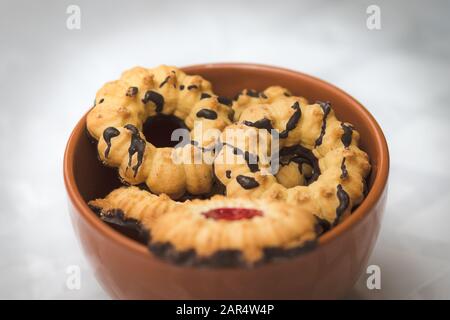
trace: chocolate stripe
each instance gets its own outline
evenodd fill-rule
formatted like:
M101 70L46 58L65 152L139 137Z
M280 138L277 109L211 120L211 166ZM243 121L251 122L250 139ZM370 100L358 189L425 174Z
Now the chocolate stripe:
M154 91L149 90L149 91L146 92L144 97L142 100L143 103L146 104L150 101L154 103L156 107L156 112L158 113L162 112L164 105L164 97L160 94Z
M266 118L264 118L253 122L245 120L243 123L247 126L254 127L258 129L265 129L270 132L273 128L270 120Z
M302 115L300 105L298 101L291 106L295 111L290 118L287 123L284 131L282 131L279 135L279 137L283 139L288 137L289 131L291 131L295 129Z
M348 148L350 145L352 141L352 140L353 127L352 126L341 123L341 126L344 131L343 135L341 136L341 140L345 148Z
M202 109L196 113L196 116L200 118L204 118L208 119L213 120L217 119L217 113L215 111L208 109Z
M232 106L233 101L225 97L219 96L218 95L217 99L219 103L227 106Z
M134 126L130 124L129 124L124 127L127 129L132 132L131 138L130 145L128 150L129 156L128 166L130 167L131 166L132 158L134 154L137 154L137 161L136 165L131 168L134 172L134 177L136 177L137 173L137 172L142 163L145 150L146 144L145 140L140 137L138 129Z
M345 164L346 158L344 157L341 164L341 172L342 172L340 177L342 180L347 178L348 176L348 171Z
M335 226L339 221L339 220L348 207L349 205L350 200L349 196L345 190L343 189L342 185L339 184L337 187L337 194L336 194L339 201L339 205L336 209L336 218L334 224Z
M107 145L107 147L105 150L104 154L105 158L108 158L111 146L111 139L120 135L120 131L114 127L109 127L105 129L103 133L103 137Z
M323 116L321 130L319 137L316 139L315 144L316 147L321 145L323 141L323 137L325 134L326 130L326 126L327 118L331 110L331 106L329 102L322 102L318 101L315 103L318 103L322 109L323 111Z
M136 96L136 95L138 92L138 88L136 87L129 87L127 91L126 96L132 97Z
M248 190L251 189L255 188L259 186L259 184L253 177L249 177L242 175L238 175L236 178L237 181L243 188Z

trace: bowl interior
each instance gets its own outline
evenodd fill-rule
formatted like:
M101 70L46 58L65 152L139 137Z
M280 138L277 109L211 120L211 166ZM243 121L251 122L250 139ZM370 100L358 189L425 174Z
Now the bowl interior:
M288 88L293 94L306 97L310 102L318 100L325 101L330 101L338 118L342 121L351 122L359 132L361 137L360 142L360 147L369 154L372 166L372 170L368 180L369 194L363 203L372 197L374 202L384 186L387 178L388 162L387 147L381 130L371 115L354 99L345 93L331 85L316 78L293 71L265 66L242 64L214 64L210 65L200 65L183 68L188 74L198 74L212 82L214 93L225 96L232 97L245 88L260 90L272 85L278 85ZM82 118L73 135L74 143L73 157L67 161L72 161L73 171L76 186L82 198L87 201L104 196L114 189L122 185L118 178L117 169L108 168L102 165L97 156L96 146L86 132L85 118ZM373 185L378 180L380 192L374 195ZM380 164L383 164L383 172L380 171ZM362 211L362 205L355 211ZM333 233L333 229L325 235L329 237L328 233ZM344 221L341 225L351 222Z

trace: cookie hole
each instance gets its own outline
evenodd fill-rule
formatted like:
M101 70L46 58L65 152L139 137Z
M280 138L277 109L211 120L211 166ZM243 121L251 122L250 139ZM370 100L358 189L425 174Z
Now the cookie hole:
M177 117L170 115L159 114L148 118L143 125L143 132L145 136L147 141L151 143L156 147L160 148L167 147L173 147L177 145L179 141L171 141L172 132L177 129L187 129L187 128L183 121Z

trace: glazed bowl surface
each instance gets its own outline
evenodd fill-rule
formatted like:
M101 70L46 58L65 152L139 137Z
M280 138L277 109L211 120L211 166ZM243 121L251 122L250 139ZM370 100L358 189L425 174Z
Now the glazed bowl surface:
M354 98L330 84L309 75L281 68L254 64L223 63L190 66L182 69L190 74L198 74L212 82L215 93L224 96L232 97L245 88L260 90L272 85L279 85L287 88L295 95L305 96L309 101L330 101L339 120L352 123L361 136L360 147L369 154L372 170L368 179L369 193L361 205L353 211L352 215L330 231L321 236L315 249L299 256L251 268L202 268L179 266L164 262L150 253L145 246L119 233L101 221L88 207L87 201L104 196L120 185L116 171L104 167L98 159L95 146L91 143L86 131L86 115L78 122L67 143L64 159L64 179L69 201L69 211L75 232L98 281L111 297L123 299L331 299L344 297L365 269L379 232L386 202L389 167L389 156L387 144L381 128L371 114Z

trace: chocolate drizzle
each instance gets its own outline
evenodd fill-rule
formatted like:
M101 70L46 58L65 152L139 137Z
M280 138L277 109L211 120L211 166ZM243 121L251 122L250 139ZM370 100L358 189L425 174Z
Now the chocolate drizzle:
M198 86L196 85L190 85L186 88L189 90L198 89Z
M181 91L184 90L185 86L184 85L180 85L179 88Z
M344 134L342 135L341 140L345 148L348 148L350 145L352 141L352 139L353 127L344 123L341 123L341 126L344 131Z
M251 97L258 98L260 94L258 91L252 89L248 89L246 92L246 95Z
M244 151L227 143L222 143L232 148L233 150L233 154L243 156L243 157L247 164L251 172L255 172L259 171L259 167L258 165L259 159L258 155L255 155L247 151Z
M291 248L273 247L267 247L263 249L264 256L263 261L266 262L271 262L277 260L281 258L287 258L296 256L310 251L315 248L317 244L317 240L308 240L303 245Z
M99 100L99 104L103 103L104 102L104 98L103 98Z
M232 106L233 101L227 98L222 96L218 96L217 99L219 103L230 107L231 106Z
M339 220L347 208L348 208L350 200L349 196L345 190L343 189L342 185L339 184L337 187L337 197L339 201L339 205L336 209L336 218L334 224L335 226L339 221Z
M325 232L329 230L331 227L331 225L329 221L325 219L321 218L317 216L315 216L315 217L317 221L316 227L317 226L319 230L316 230L316 233L320 234Z
M245 119L243 123L247 126L254 127L258 129L265 129L270 132L273 128L270 120L266 118L264 118L253 122L246 120Z
M200 118L204 118L208 119L213 120L217 119L217 113L215 111L208 109L202 109L196 113L196 116Z
M340 178L343 180L348 178L348 171L345 164L346 158L344 157L341 164L341 173L342 171Z
M148 231L138 220L131 218L126 217L124 213L121 209L113 209L106 211L101 210L103 209L90 205L89 206L93 212L104 222L110 226L114 229L128 237L133 239L143 244L147 244L149 239L148 235Z
M170 75L166 77L160 85L159 88L161 88L167 83L170 78Z
M137 96L136 95L138 92L138 88L136 87L129 87L126 93L126 96L131 97Z
M319 137L316 139L315 144L316 147L322 144L323 138L323 137L325 134L326 130L326 126L327 118L331 110L331 106L329 102L324 102L316 101L318 102L315 102L319 104L323 111L323 116L321 130Z
M211 96L211 95L207 93L202 93L200 97L200 100L208 98L212 97Z
M164 105L164 97L160 94L154 91L150 90L146 92L144 97L142 100L143 103L146 104L150 101L154 103L156 107L156 112L158 113L162 112Z
M146 144L145 140L141 138L138 130L135 126L131 124L128 124L124 127L127 129L132 133L131 138L130 146L128 150L129 156L128 167L132 166L131 165L133 154L137 154L137 161L136 165L131 168L134 172L134 177L136 177L137 173L138 170L142 163L145 150Z
M243 188L247 190L255 188L259 186L259 183L252 177L250 177L242 175L238 175L236 178L237 181Z
M316 181L320 174L320 170L317 159L312 152L312 151L300 145L293 145L295 146L285 147L280 150L278 155L276 154L273 156L279 156L281 164L288 164L292 161L299 164L299 169L302 174L301 164L305 163L309 164L312 168L312 174L310 178L305 177L307 186L313 182ZM287 162L283 162L283 158L287 158L288 160Z
M120 135L120 131L114 127L109 127L105 129L103 133L103 137L107 145L107 147L105 150L104 154L105 158L108 158L111 146L111 139Z
M231 170L226 170L225 174L228 179L231 179Z
M296 163L298 166L300 173L303 174L303 170L302 165L305 164L311 165L311 162L307 159L303 157L299 156L289 159L291 160L289 161Z
M295 111L290 118L286 124L285 131L284 129L281 133L280 131L279 137L283 139L288 137L289 131L290 131L294 130L298 123L302 115L300 105L298 101L297 101L290 107L295 110Z

